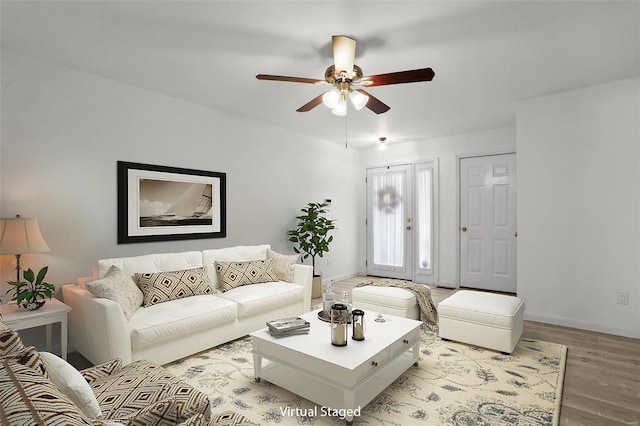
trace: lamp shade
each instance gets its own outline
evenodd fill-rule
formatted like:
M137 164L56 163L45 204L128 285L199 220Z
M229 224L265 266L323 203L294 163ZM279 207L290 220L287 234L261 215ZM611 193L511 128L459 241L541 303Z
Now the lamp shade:
M345 116L347 113L347 107L346 100L342 99L341 99L332 110L332 113L339 116Z
M350 98L356 110L361 110L367 103L369 99L369 96L362 93L358 91L354 91L349 94L349 98Z
M16 217L18 218L4 218L0 219L0 255L10 254L17 255L29 253L37 253L51 251L46 243L41 233L36 219Z
M324 105L328 107L329 108L334 108L338 103L340 99L340 93L337 89L333 89L323 94L322 98Z

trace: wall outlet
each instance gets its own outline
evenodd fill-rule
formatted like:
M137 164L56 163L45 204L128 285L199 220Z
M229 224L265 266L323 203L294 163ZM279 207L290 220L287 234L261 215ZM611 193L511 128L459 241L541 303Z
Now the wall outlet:
M327 267L330 267L331 265L331 260L332 259L328 258L326 260Z
M624 305L628 305L629 301L629 296L628 292L623 291L619 291L621 292L618 292L616 302L618 304Z

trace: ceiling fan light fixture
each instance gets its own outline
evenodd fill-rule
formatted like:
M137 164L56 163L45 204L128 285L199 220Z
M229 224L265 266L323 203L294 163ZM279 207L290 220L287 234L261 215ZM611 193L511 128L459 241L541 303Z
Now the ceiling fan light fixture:
M379 137L378 140L379 140L378 149L381 150L386 150L386 137Z
M347 115L347 105L346 100L340 100L332 110L331 112L335 115L339 116L343 116Z
M307 112L323 103L337 115L347 115L346 98L350 98L356 110L367 108L376 114L386 113L390 107L370 93L360 88L354 90L351 86L361 86L370 87L430 81L434 78L435 74L431 68L416 69L364 76L361 68L354 63L355 59L356 40L350 37L337 35L332 37L332 43L334 63L326 68L323 80L267 74L259 74L255 77L260 80L265 80L324 85L333 87L329 91L318 95L295 111L302 112Z
M337 89L333 89L323 94L322 99L322 103L329 108L335 108L338 103L340 98L340 94L338 90Z
M365 107L370 97L358 91L352 91L349 95L349 97L356 110L360 110Z

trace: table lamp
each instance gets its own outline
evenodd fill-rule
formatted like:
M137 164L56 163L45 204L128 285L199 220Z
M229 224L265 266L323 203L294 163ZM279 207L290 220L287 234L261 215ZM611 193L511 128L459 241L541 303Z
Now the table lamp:
M36 219L30 218L22 218L19 214L14 218L4 218L0 219L0 255L6 255L13 254L16 258L16 264L17 276L16 281L20 282L20 258L22 254L47 252L51 250L46 243L41 233Z

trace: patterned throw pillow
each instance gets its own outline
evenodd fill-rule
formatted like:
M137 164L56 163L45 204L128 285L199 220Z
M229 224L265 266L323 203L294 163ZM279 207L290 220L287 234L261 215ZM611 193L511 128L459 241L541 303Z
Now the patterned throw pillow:
M6 326L4 323L0 322L0 357L16 352L23 350L24 346L20 337L18 333L14 330Z
M2 423L10 425L37 425L60 426L92 425L90 420L84 416L66 396L44 375L26 366L8 360L0 360L0 401L2 401Z
M133 416L126 420L126 426L174 426L179 422L178 406L175 399L170 398L156 402L142 409Z
M114 359L106 362L80 371L84 379L90 384L95 381L106 377L112 374L121 368L123 364L122 360L119 357Z
M211 415L211 404L207 395L170 373L164 368L146 360L138 360L126 365L107 377L93 381L90 385L102 410L104 420L120 421L124 424L152 402L174 398L178 407L179 415L177 423L181 422L196 414L202 413L208 422Z
M124 316L128 320L137 309L142 305L143 299L143 294L130 277L124 274L117 266L113 265L101 279L86 283L87 289L97 297L105 298L113 301L117 303L121 306Z
M271 259L260 260L233 262L222 262L216 261L216 267L223 292L243 285L277 281L277 277Z
M177 271L146 273L139 273L135 274L136 279L141 290L144 296L144 307L164 302L196 295L210 294L217 293L209 278L205 267Z
M179 424L178 426L207 426L210 422L206 422L204 416L201 414L196 414L185 421Z
M13 352L2 357L0 357L1 361L13 362L24 366L30 368L34 370L40 374L45 375L45 368L40 354L35 347L26 347L21 350Z
M278 280L289 282L293 282L294 276L294 266L297 262L299 258L299 255L284 255L276 252L268 248L267 255L267 259L272 259L272 263L277 276Z

